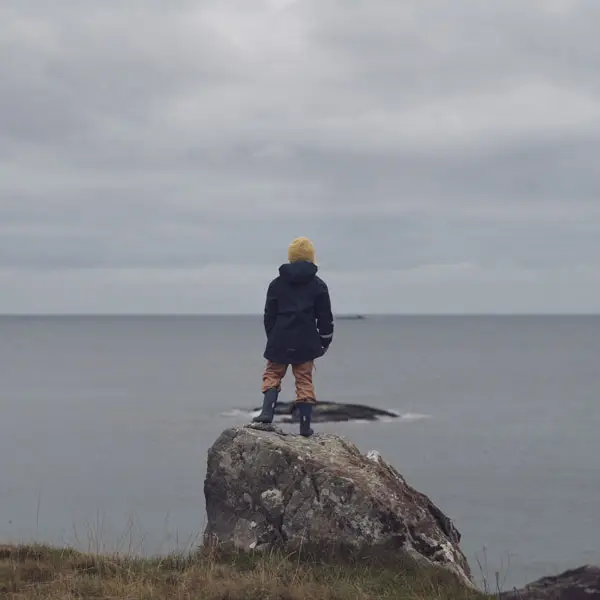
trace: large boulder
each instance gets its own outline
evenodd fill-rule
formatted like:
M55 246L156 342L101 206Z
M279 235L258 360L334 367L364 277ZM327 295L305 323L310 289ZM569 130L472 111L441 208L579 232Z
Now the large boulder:
M451 521L428 497L409 486L402 476L375 451L363 456L355 445L336 435L316 434L310 438L285 433L272 426L248 425L225 430L209 450L207 473L204 486L208 522L205 532L205 542L248 551L278 547L290 552L315 547L331 556L341 553L376 555L396 559L411 557L424 564L442 567L454 573L465 583L472 586L470 567L459 546L461 536Z
M576 569L566 571L558 575L545 577L534 582L519 590L505 593L500 596L503 600L593 600L600 599L600 567L583 566Z

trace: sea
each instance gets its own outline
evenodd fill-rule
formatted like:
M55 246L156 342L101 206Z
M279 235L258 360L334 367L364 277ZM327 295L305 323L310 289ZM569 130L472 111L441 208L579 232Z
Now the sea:
M427 494L456 524L477 582L507 589L587 563L600 563L600 316L368 316L363 320L337 320L333 346L317 364L315 379L319 399L364 404L397 412L398 418L383 421L315 424L316 431L337 433L357 444L361 451L378 450L416 489ZM203 488L208 448L225 428L246 423L263 400L260 391L265 337L260 316L25 316L0 318L0 543L37 542L74 546L86 550L150 555L192 549L199 544L206 521ZM282 400L293 400L292 374L285 379Z

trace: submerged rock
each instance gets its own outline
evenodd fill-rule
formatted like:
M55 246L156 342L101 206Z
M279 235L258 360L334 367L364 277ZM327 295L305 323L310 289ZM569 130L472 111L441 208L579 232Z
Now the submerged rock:
M318 402L313 406L312 419L313 422L336 422L356 420L376 420L383 417L390 418L397 418L398 414L393 412L364 405L330 402ZM283 417L281 422L295 422L299 421L295 402L279 402L275 408L275 415ZM261 408L255 408L255 412Z
M600 599L600 567L583 566L576 569L569 570L555 576L544 577L526 586L522 589L501 594L500 598L504 600L591 600Z
M316 433L311 439L285 433L272 426L250 425L226 429L209 450L207 472L204 487L208 520L204 541L243 550L279 548L289 551L316 549L331 556L347 553L362 553L365 557L385 554L388 560L410 557L426 564L442 567L457 575L463 582L472 585L470 568L459 546L461 536L450 519L426 496L409 486L402 476L375 451L363 456L355 445L336 435Z

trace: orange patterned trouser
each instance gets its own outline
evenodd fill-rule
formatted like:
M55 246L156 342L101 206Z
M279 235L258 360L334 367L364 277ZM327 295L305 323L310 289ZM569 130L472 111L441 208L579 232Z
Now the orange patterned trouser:
M314 365L313 360L302 364L292 365L292 369L295 380L296 388L296 402L316 402L316 395L312 377ZM268 360L263 376L262 391L263 393L269 389L274 388L281 391L281 383L287 371L289 365L274 363Z

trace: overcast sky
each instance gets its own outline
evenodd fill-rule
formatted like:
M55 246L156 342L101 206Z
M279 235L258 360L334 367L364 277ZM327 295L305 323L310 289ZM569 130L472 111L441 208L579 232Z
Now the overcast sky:
M0 10L0 313L104 312L261 312L266 287L283 261L291 238L307 234L315 243L321 276L328 282L335 312L596 312L600 311L600 5L597 0L459 0L197 0L2 0Z

